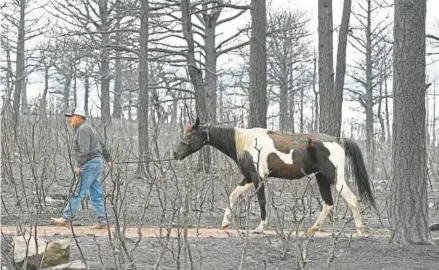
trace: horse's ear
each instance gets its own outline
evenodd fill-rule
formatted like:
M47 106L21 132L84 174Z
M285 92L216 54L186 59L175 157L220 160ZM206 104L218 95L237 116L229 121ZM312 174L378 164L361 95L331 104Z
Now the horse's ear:
M193 125L192 129L194 129L198 128L199 124L200 124L200 120L198 116L196 119L196 121L194 125Z

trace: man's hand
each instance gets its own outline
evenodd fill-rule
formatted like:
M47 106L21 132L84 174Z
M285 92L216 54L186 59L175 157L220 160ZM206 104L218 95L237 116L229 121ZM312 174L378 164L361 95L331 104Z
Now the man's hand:
M74 173L77 175L79 175L81 170L80 168L76 167L74 167Z

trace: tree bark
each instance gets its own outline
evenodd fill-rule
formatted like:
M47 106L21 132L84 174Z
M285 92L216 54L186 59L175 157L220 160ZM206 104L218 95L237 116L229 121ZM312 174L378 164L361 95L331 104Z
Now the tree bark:
M392 141L391 131L390 127L390 123L389 106L388 88L387 81L387 77L384 82L385 101L385 112L386 118L387 136L387 142L391 143Z
M22 89L25 79L25 20L26 0L20 0L20 15L18 29L17 49L16 58L15 86L14 93L13 109L15 114L15 125L18 124L20 106L20 102Z
M73 91L74 101L74 105L75 109L77 106L77 102L78 104L77 99L77 70L76 61L72 64L74 65L73 70Z
M365 109L366 113L366 146L368 158L369 171L373 174L374 168L373 164L374 150L373 152L374 130L373 101L373 97L372 58L372 40L371 17L372 12L371 7L371 0L367 0L367 10L366 35L366 47L365 45L366 53L366 103Z
M27 83L28 85L27 71L25 71L25 77L23 81L22 88L21 93L22 91L21 98L21 110L23 114L27 114L29 113L28 109L27 94Z
M251 28L250 51L250 71L249 108L249 120L248 127L251 128L256 127L267 128L267 60L266 47L266 0L252 0L251 3Z
M380 124L381 130L380 140L381 142L385 142L386 132L383 116L382 118L382 100L380 100L378 105L377 114L378 119ZM380 92L381 97L382 95L382 82L380 82L380 87L379 85Z
M317 68L317 60L315 50L314 50L313 69L313 76L312 83L313 91L315 96L314 103L315 101L314 110L315 110L314 117L315 115L314 124L314 128L313 132L318 132L319 128L319 118L320 120L319 113L319 94L316 88Z
M394 72L393 79L394 109L393 138L394 144L392 152L394 174L391 186L391 195L389 217L394 241L401 244L430 244L432 240L428 225L426 151L425 102L426 89L425 78L425 70L426 66L425 57L425 36L426 0L396 0L394 18Z
M224 109L223 100L224 86L223 86L220 81L220 84L218 88L219 92L219 119L218 119L220 123L224 122Z
M380 124L381 130L380 140L381 142L385 142L386 132L384 120L382 114L383 91L383 86L385 78L383 73L385 72L383 69L383 67L381 67L379 72L380 72L379 78L380 76L379 83L379 99L378 103L377 116Z
M84 87L85 91L84 96L84 109L87 116L88 116L89 112L89 108L88 104L89 94L90 85L89 80L90 77L88 73L86 73L84 79Z
M279 118L280 130L282 133L288 131L289 129L289 108L288 104L289 106L288 85L283 81L282 81L279 86L280 87L279 104Z
M288 96L288 104L289 112L288 116L289 122L287 126L289 127L289 131L291 131L291 133L295 133L295 93L293 75L293 70L291 70L291 79Z
M128 120L131 122L133 120L132 113L133 104L132 89L129 89L128 96Z
M141 28L140 31L140 37L139 41L140 47L139 70L139 101L137 115L138 128L139 158L137 173L139 177L145 177L148 170L149 143L148 136L148 60L148 10L148 0L141 0L140 21Z
M121 54L119 50L115 50L115 74L114 89L113 112L113 117L119 120L122 116L122 71ZM121 43L122 42L121 37L121 32L119 31L115 33L116 37L116 42ZM118 19L116 23L116 30L120 30L120 19ZM116 13L117 15L120 13Z
M318 25L319 61L318 65L319 69L319 84L320 108L319 131L325 133L335 136L339 136L340 130L337 128L341 119L337 119L333 116L338 114L336 113L337 108L334 92L334 82L333 59L333 29L332 6L332 0L318 0Z
M212 9L211 14L207 13L202 15L205 19L205 42L206 64L206 72L205 74L207 87L206 96L206 102L208 105L209 109L207 113L209 118L205 120L215 124L217 121L217 59L216 48L216 21L220 14L213 11L216 9Z
M106 47L109 43L109 34L106 32L109 31L108 18L108 0L99 0L99 14L101 21L101 25L100 29L103 33L102 34L101 47L100 62L101 92L101 117L103 125L108 125L111 116L110 111L110 95L109 91L110 83L109 55L109 51L107 47Z
M67 66L66 74L64 75L65 79L63 92L64 112L69 111L70 103L69 105L70 95L70 89L72 78L72 71L71 66Z
M44 88L42 97L40 103L40 110L44 112L47 108L46 109L47 103L47 96L49 88L49 74L50 68L51 66L46 65L44 68L44 82L45 86Z
M340 136L341 129L342 109L343 96L344 84L346 69L346 55L347 41L348 31L351 9L351 0L344 0L344 4L340 28L337 53L336 72L334 89L335 103L335 113L332 117L334 118L334 124L336 124L334 131L336 132L335 136Z
M12 68L11 50L11 46L8 38L5 38L5 51L6 55L7 71L9 72L6 72L6 101L5 105L9 106L11 100L13 89L13 80L11 76Z

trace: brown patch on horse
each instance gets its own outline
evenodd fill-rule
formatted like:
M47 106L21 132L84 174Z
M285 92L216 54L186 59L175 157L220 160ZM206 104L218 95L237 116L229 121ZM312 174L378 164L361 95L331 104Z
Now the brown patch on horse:
M308 173L305 167L305 163L301 155L295 159L293 164L287 164L282 161L276 153L270 153L267 158L267 162L271 177L275 177L289 179L298 179L304 176L303 172Z
M314 171L320 171L331 184L335 183L335 167L329 159L330 154L329 150L325 147L323 142L320 140L316 140L311 137L308 140L307 155L309 159L311 165L310 169Z
M306 145L306 141L301 139L296 140L292 135L288 134L285 135L277 133L272 131L268 131L267 134L272 140L275 147L277 151L288 154L289 153L294 149L305 149Z
M314 137L309 136L308 139L308 144L306 148L307 153L310 160L310 162L312 165L311 167L313 171L320 171L320 165L318 164L319 162L317 155L317 151L319 147L324 147L322 141L318 141L313 138Z

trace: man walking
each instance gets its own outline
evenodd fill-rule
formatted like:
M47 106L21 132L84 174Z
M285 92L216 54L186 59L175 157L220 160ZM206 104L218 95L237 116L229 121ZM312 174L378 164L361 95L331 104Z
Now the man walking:
M103 157L107 162L108 166L112 169L113 163L111 160L111 156L105 145L98 134L95 129L85 122L86 115L82 109L76 108L74 112L64 114L68 118L71 125L75 130L73 142L74 159L75 159L74 173L79 176L79 182L77 186L77 190L62 211L62 217L58 218L51 218L52 224L64 226L70 224L76 212L78 211L81 201L85 196L89 189L90 195L91 202L96 211L97 217L97 224L91 229L104 229L108 228L108 222L106 218L100 179L103 167Z

